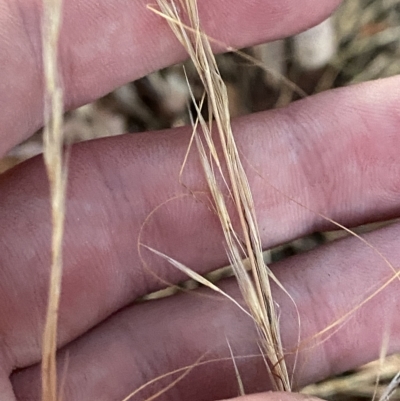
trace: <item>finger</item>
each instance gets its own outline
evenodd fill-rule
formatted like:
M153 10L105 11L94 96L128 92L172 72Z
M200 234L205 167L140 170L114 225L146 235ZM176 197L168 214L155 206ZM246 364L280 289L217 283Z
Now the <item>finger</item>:
M246 393L268 390L268 376L262 357L246 359L242 356L259 354L256 331L253 322L229 301L188 293L153 302L133 306L117 314L64 349L59 356L60 367L68 363L65 389L68 400L121 400L144 383L168 372L193 364L205 354L204 360L226 358L223 362L208 363L196 368L158 399L162 400L171 399L211 400L232 397L238 394L238 383L228 344L231 348ZM389 353L400 350L400 320L398 315L400 282L396 279L382 291L361 307L361 303L393 276L393 272L373 250L354 237L319 248L312 252L288 259L276 265L273 270L298 307L300 327L293 302L280 290L274 289L274 298L279 306L283 344L288 354L289 375L293 372L294 352L299 351L294 377L294 391L302 386L355 367L378 357L386 336L389 335ZM398 266L400 259L399 235L400 224L368 235L366 239ZM39 400L40 368L36 366L16 374L11 380L19 400ZM180 372L146 389L136 396L145 400L181 376ZM221 285L228 293L238 296L237 286L233 279ZM316 336L335 322L341 323L323 335ZM340 322L351 311L360 308Z
M117 86L140 77L152 71L182 60L186 55L164 20L147 9L148 2L144 0L84 1L73 0L63 3L63 24L60 45L60 60L65 91L65 101L67 108L77 107L107 93ZM43 89L41 43L41 6L39 1L1 0L0 35L0 61L3 70L0 79L0 120L2 124L2 133L0 139L0 156L42 125L43 117L42 93ZM319 22L331 12L340 0L326 0L316 3L312 0L305 0L300 4L294 0L281 1L273 0L256 0L246 4L238 0L234 2L226 0L203 0L198 2L205 31L213 37L234 46L240 47L292 34Z
M70 163L65 241L62 301L59 318L59 344L65 344L139 296L185 279L184 275L149 252L143 252L146 269L140 259L137 246L139 241L170 256L201 273L226 264L227 260L217 218L208 208L203 196L195 197L179 183L179 172L189 140L187 129L152 135L129 136L93 142L73 147ZM253 166L246 165L254 196L263 246L269 247L329 226L317 215L293 202L284 193L312 209L348 225L356 225L374 219L389 218L399 214L399 170L400 122L397 112L399 93L396 89L400 78L395 78L324 94L293 105L287 109L255 115L238 121L233 125L240 151ZM45 314L50 260L50 229L48 187L41 161L37 159L23 165L1 178L0 221L4 234L0 247L1 278L0 303L3 307L0 321L11 367L20 367L37 362L40 355L43 322ZM182 179L191 190L206 191L194 150ZM149 271L160 277L163 281L157 280Z

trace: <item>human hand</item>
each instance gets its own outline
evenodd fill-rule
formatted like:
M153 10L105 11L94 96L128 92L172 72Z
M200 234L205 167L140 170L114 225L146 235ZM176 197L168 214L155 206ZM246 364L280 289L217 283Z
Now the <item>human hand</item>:
M259 355L254 324L233 305L204 290L143 304L131 304L139 297L164 285L142 267L136 244L142 227L142 241L204 274L227 263L217 222L204 204L185 194L177 179L189 139L189 128L160 133L110 138L77 145L72 149L69 172L63 287L59 319L60 377L66 365L64 400L120 400L150 379L196 362L200 357L223 360L198 366L160 398L208 400L237 396L237 381L227 345L228 340L235 356ZM400 198L398 149L400 144L399 77L321 94L283 109L242 118L232 123L239 147L254 168L248 169L264 247L270 247L305 234L332 227L309 208L349 226L398 216ZM42 333L47 299L51 232L47 181L41 158L35 158L1 176L0 222L3 234L0 244L0 334L0 393L5 401L40 399L40 362ZM182 59L184 55L164 21L147 10L145 1L65 1L61 53L67 107L72 108L94 99L121 84ZM296 302L301 320L301 340L307 340L349 311L394 274L372 250L353 237L277 263L273 270ZM0 0L0 41L2 73L0 83L1 155L41 126L43 116L40 43L39 1ZM347 323L322 343L320 337L300 351L294 382L299 386L361 364L377 356L385 333L390 332L390 351L400 350L398 282L394 282L357 311ZM251 2L199 1L205 30L211 36L238 47L295 33L325 18L339 1L295 1L255 0ZM275 290L275 297L280 306L282 336L286 350L296 350L298 329L296 311L287 296ZM268 387L262 357L236 359L247 392L265 391ZM397 265L400 255L397 239L400 227L396 225L367 235L366 239ZM175 284L186 277L150 253L142 252L147 264L162 279ZM189 189L205 190L198 162L193 154L183 178ZM147 398L176 379L176 374L145 390L136 397ZM234 279L221 284L225 290L239 298ZM148 214L174 196L175 200L160 207L143 226ZM287 194L310 209L302 207L281 194ZM273 401L274 394L255 396Z

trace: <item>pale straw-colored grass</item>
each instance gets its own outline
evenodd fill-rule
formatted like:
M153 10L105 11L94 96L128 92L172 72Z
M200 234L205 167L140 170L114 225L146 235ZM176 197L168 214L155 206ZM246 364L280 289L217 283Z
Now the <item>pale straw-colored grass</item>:
M63 95L62 86L58 63L58 45L62 14L62 0L45 0L42 26L43 60L45 91L45 112L44 147L44 159L49 180L50 186L52 224L51 265L50 281L47 312L43 336L42 367L42 401L54 401L58 400L57 387L56 352L57 348L57 326L62 274L62 248L65 212L66 172L64 167L62 126L63 120Z
M171 29L184 47L193 62L204 87L204 98L207 103L209 120L204 119L197 104L197 119L193 134L215 210L222 228L226 244L226 251L237 278L240 289L259 333L262 352L266 355L270 381L276 390L290 391L291 385L286 365L280 336L278 315L271 291L271 280L280 285L273 274L264 262L261 243L251 190L240 157L231 126L226 87L220 75L208 37L202 32L198 12L196 0L182 0L178 3L172 0L158 0L158 4ZM243 259L247 259L251 267L252 277L247 272ZM182 21L182 17L189 20L190 31L186 29ZM233 209L227 206L233 203Z

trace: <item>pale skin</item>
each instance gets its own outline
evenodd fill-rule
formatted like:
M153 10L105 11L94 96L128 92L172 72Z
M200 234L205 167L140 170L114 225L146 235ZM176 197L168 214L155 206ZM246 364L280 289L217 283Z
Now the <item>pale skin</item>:
M199 357L229 359L198 367L159 399L213 400L238 396L238 387L226 339L236 356L258 354L254 324L234 305L205 290L200 295L184 294L146 304L131 305L137 297L165 286L144 268L137 249L139 231L150 212L168 199L179 196L156 212L144 228L142 241L204 274L227 263L216 219L201 202L192 199L177 179L188 142L189 128L155 134L145 134L94 141L74 147L71 154L65 237L64 276L59 323L60 374L67 365L64 390L65 401L120 400L152 378L194 363ZM351 226L400 215L400 148L399 76L345 89L328 92L277 111L257 114L232 122L237 142L247 161L246 167L254 193L263 246L267 248L317 230L333 228L314 211ZM7 401L40 399L41 338L45 313L50 256L50 231L48 187L41 158L33 159L0 177L0 220L2 236L0 243L0 399ZM61 48L66 107L70 109L93 100L124 83L183 59L185 54L163 21L146 9L145 0L66 0ZM354 237L284 261L271 267L297 303L301 323L301 339L310 338L360 303L368 294L394 274L377 254ZM39 1L0 0L0 156L29 136L43 123ZM318 346L301 350L294 378L296 388L377 358L386 334L389 353L400 351L399 284L396 280L353 314L350 320ZM206 33L232 46L241 47L294 34L325 19L337 5L338 0L254 0L250 2L235 0L203 0L198 2ZM387 257L396 268L400 264L399 224L368 234L367 240ZM286 351L296 349L298 328L294 305L282 292L274 290L281 312L281 332ZM268 386L261 358L253 357L236 361L247 393L267 391ZM151 270L171 284L184 280L184 275L144 249L143 256ZM193 153L182 180L192 189L206 192L198 161ZM301 396L264 393L245 397L249 401L295 399ZM144 400L178 377L174 376L136 396ZM234 279L222 283L223 289L239 298ZM315 212L294 203L284 193ZM288 366L292 370L293 358L288 357Z

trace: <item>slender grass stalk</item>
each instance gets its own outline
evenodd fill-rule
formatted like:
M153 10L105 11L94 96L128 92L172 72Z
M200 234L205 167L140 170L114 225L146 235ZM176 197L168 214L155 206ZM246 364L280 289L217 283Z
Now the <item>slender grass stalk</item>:
M52 226L52 242L51 247L52 255L47 312L43 336L42 367L42 401L57 401L57 389L56 353L57 347L57 326L62 274L62 246L64 225L65 207L66 177L63 159L63 136L62 132L63 114L63 96L61 80L58 65L58 46L62 13L62 0L44 0L44 10L42 27L43 31L42 41L43 45L43 60L45 91L45 118L44 141L44 159L49 180L50 186Z

